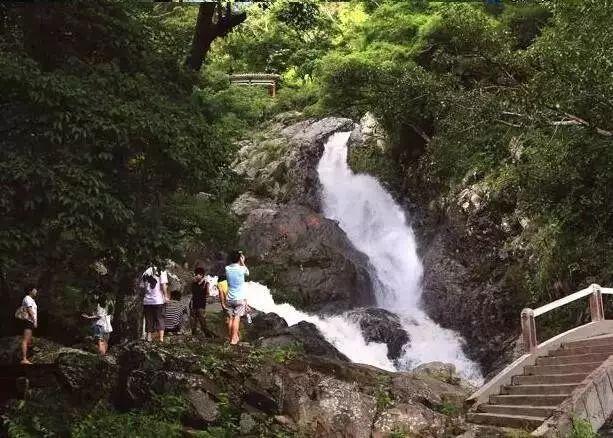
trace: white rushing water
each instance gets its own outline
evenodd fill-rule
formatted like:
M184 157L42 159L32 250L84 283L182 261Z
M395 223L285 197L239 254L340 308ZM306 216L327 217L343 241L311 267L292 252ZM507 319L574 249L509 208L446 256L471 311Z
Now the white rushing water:
M417 253L414 235L401 208L377 180L371 176L353 173L347 164L347 143L350 132L332 134L326 143L324 153L318 165L318 172L323 191L323 208L325 216L337 221L355 247L368 256L373 273L377 305L398 315L411 340L395 366L387 357L387 345L366 342L357 323L343 315L321 317L304 313L287 304L275 304L267 288L256 283L249 283L249 303L258 310L277 313L291 325L303 320L315 324L327 340L354 362L368 364L389 370L408 370L421 363L436 361L454 363L461 376L477 384L483 381L478 366L467 358L462 350L462 340L455 332L442 328L428 317L420 308L422 266Z
M312 322L328 341L334 345L339 351L347 356L352 362L368 364L391 371L395 370L393 363L387 358L387 345L379 343L367 343L362 335L361 329L357 323L342 315L338 315L327 317L322 317L305 313L296 309L292 305L285 303L276 305L269 290L266 286L250 281L247 285L247 298L249 305L256 309L267 313L272 312L282 317L290 326L302 321Z

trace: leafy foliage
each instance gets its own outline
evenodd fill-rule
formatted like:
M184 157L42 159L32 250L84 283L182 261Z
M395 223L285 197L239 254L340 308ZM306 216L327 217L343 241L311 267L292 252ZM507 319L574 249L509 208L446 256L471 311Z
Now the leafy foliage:
M513 288L524 305L558 297L548 293L557 281L575 288L590 282L610 283L613 242L605 230L611 229L610 198L611 176L612 65L611 5L593 1L573 2L554 1L530 5L505 5L497 10L474 4L383 2L369 3L361 35L345 37L353 49L328 54L322 70L322 89L320 103L324 111L339 112L356 118L368 110L373 111L390 134L389 156L398 164L394 172L403 172L405 183L397 182L398 187L425 187L410 195L450 200L470 182L487 186L490 209L495 222L504 217L530 217L530 226L523 230L517 223L522 247L508 245L523 268L526 277ZM383 169L371 166L371 171L382 177Z
M232 152L231 142L247 125L263 117L266 104L260 95L242 94L224 84L214 89L212 77L200 78L182 68L184 50L176 48L189 45L189 31L178 17L191 18L172 9L163 21L156 18L160 8L152 4L105 2L79 2L59 5L37 4L1 8L0 46L0 112L2 116L0 147L0 270L5 284L17 290L24 277L42 283L46 289L70 287L88 290L93 272L88 267L102 259L109 269L115 284L108 284L106 290L117 289L119 283L145 262L184 255L183 243L202 238L211 241L218 231L220 244L227 244L234 229L224 204L236 193L238 183L228 168ZM176 206L175 192L183 192L185 201L193 192L210 192L218 201L205 204L194 202L193 214Z

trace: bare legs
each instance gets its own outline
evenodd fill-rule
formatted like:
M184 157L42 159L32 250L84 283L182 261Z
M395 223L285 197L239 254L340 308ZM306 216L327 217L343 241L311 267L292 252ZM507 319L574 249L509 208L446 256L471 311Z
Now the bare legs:
M234 345L238 344L239 340L239 335L240 317L238 316L233 316L229 318L229 324L228 324L230 336L230 345Z
M97 342L98 351L101 356L105 356L108 349L108 343L106 340L102 339L98 339Z
M159 342L163 343L164 341L164 330L159 330L155 332L147 332L146 339L149 343L153 340L159 341Z
M31 345L32 339L32 330L30 329L25 329L23 333L23 339L22 337L21 347L22 357L21 364L31 364L31 363L27 358L27 350L30 343Z

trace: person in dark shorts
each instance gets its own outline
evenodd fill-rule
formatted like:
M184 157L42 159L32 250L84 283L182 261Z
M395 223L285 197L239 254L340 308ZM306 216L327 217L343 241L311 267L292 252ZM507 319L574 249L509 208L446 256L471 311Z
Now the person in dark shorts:
M206 333L206 310L207 298L209 295L209 284L205 278L205 271L201 266L194 269L194 277L191 286L192 295L191 308L191 322L192 334L196 334L199 328L204 336Z
M165 324L164 311L165 303L169 301L168 286L168 276L166 271L152 266L147 269L141 276L141 284L145 290L145 295L143 301L143 310L145 321L145 329L147 340L151 341L154 337L161 342L164 342L164 334Z
M25 290L25 294L20 307L15 314L22 335L21 348L21 364L28 365L32 363L27 358L27 352L29 345L31 345L33 337L33 330L37 328L38 324L37 304L34 299L37 296L38 292L36 288L32 286L28 286Z

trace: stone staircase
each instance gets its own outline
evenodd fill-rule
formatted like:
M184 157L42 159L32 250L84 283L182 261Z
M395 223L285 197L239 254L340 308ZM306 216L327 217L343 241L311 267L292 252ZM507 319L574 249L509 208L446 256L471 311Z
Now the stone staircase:
M480 403L467 417L468 421L473 423L531 430L536 429L586 378L589 374L601 365L613 352L613 336L607 336L563 343L560 347L547 355L537 358L535 365L525 366L522 375L513 375L511 385L502 386L498 395L491 395L488 403Z

